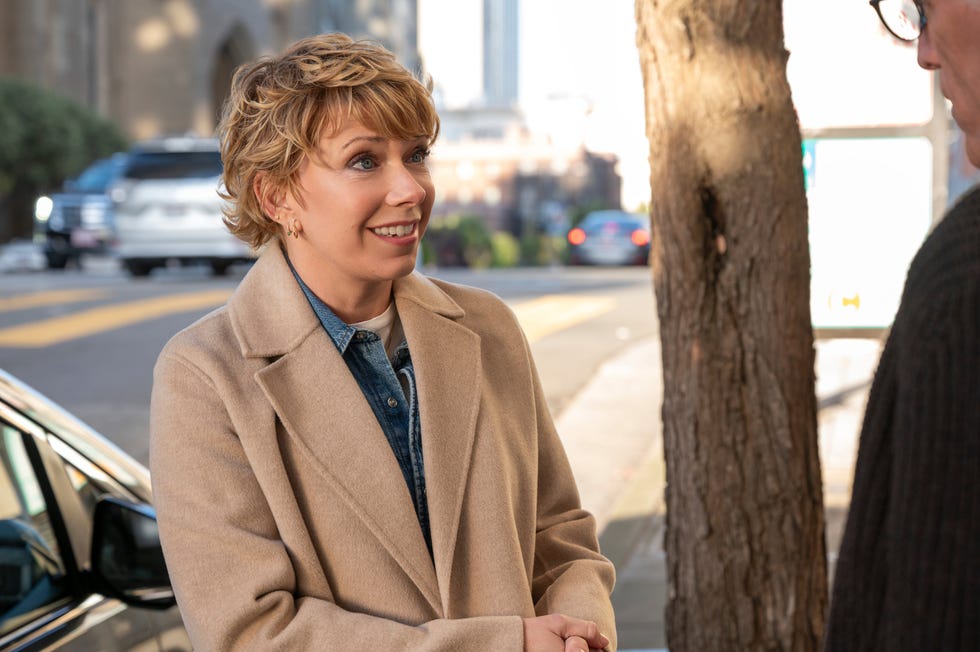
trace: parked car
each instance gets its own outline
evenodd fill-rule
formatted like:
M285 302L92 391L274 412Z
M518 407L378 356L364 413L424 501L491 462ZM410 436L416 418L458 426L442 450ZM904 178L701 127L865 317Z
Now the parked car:
M100 435L27 386L0 369L0 650L129 650L173 652L192 649L176 607L159 541L151 496L149 472Z
M125 269L134 276L143 276L172 261L181 265L207 263L216 274L224 274L232 264L253 260L254 254L250 247L229 232L222 220L222 200L218 194L222 166L217 141L213 139L170 137L141 142L132 148L122 174L110 190L116 216L116 238L113 251Z
M111 157L95 161L76 178L66 181L60 191L49 196L39 197L35 204L35 237L41 244L48 268L63 269L70 262L80 263L82 253L106 253L113 234L114 225L111 202L107 193L108 189L120 174L126 162L127 154L119 153Z
M579 264L602 265L644 265L648 263L650 251L650 233L648 216L641 214L633 214L618 210L601 210L588 213L578 225L570 230L567 235L569 246L569 263L574 265Z

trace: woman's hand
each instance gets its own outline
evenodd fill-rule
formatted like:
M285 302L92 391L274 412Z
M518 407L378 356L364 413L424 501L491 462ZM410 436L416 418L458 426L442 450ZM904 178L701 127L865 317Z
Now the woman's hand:
M609 644L609 640L599 632L598 626L593 622L572 618L559 614L550 614L545 616L524 619L524 652L590 652L590 650L600 650Z

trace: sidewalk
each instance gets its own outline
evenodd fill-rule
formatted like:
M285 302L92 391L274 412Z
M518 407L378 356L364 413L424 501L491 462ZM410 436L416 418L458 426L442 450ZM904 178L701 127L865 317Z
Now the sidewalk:
M605 363L556 421L580 490L583 505L597 516L602 550L616 565L618 576L613 598L621 652L665 649L664 610L666 603L666 569L662 542L664 469L660 413L662 386L659 337L639 341L619 356ZM847 507L859 431L871 379L880 353L881 343L876 339L829 339L816 341L816 361L819 441L826 508L829 572L833 571Z

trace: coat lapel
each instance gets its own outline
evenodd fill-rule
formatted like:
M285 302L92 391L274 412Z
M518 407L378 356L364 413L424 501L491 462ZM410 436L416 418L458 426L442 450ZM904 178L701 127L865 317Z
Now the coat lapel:
M404 479L392 451L368 403L337 350L315 316L279 250L265 252L229 302L229 310L245 356L278 358L256 373L256 378L287 431L316 464L324 481L356 513L417 586L437 613L441 610L436 578Z
M418 384L426 485L435 563L444 609L448 606L456 539L472 455L481 391L481 344L479 335L455 321L464 314L462 309L437 287L420 275L414 274L395 285L396 304L409 346Z

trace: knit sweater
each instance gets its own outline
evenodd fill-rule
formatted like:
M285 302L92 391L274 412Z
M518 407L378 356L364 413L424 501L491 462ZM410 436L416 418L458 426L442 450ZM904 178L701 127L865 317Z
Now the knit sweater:
M850 508L836 570L826 641L826 651L905 650L980 651L980 186L961 198L926 240L910 265L900 306L874 378L862 428Z

